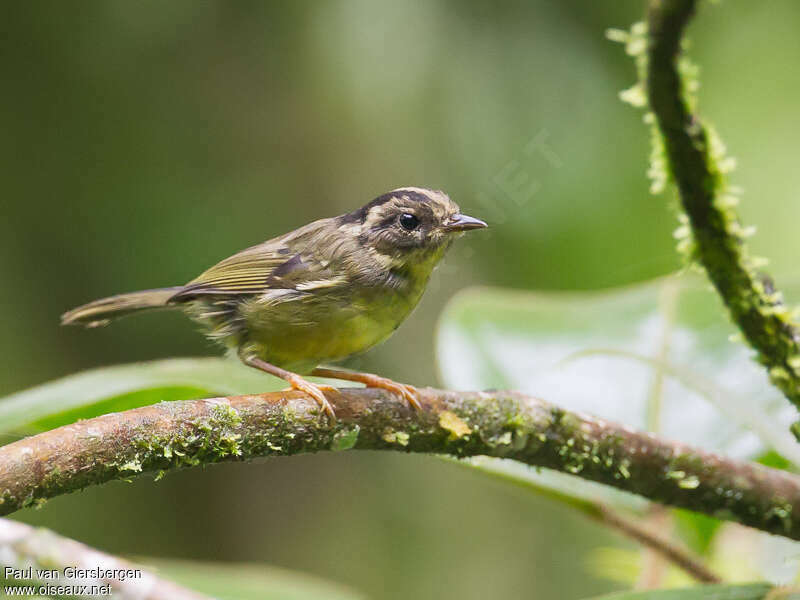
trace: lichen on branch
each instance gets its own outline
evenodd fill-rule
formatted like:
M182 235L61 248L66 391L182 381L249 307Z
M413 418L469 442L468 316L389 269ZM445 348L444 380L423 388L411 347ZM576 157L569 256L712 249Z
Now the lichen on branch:
M695 110L696 70L685 56L683 34L696 9L697 0L650 0L646 23L635 25L630 32L611 31L609 37L626 43L627 52L635 57L640 79L638 84L622 94L624 100L649 109L646 119L652 126L653 146L650 174L653 179L653 190L659 192L668 180L674 181L678 190L682 209L681 225L676 232L680 248L703 267L726 306L732 319L767 370L771 380L796 407L800 408L800 331L782 297L770 278L758 270L764 262L748 255L745 239L753 231L741 225L735 210L738 201L736 190L728 184L726 174L732 167L732 161L724 156L724 147L715 132L698 117ZM796 422L791 429L800 440L800 425Z
M366 449L445 454L457 457L483 455L513 459L531 465L565 472L641 495L655 501L734 521L791 539L800 539L800 479L792 474L723 457L582 414L566 411L544 401L514 392L454 392L426 389L421 391L423 410L415 413L402 400L385 391L367 389L345 389L326 393L340 420L334 425L320 414L316 401L297 391L192 401L168 402L93 418L33 436L0 448L0 514L7 514L45 499L115 479L128 479L144 472L159 475L171 469L220 462L330 450Z

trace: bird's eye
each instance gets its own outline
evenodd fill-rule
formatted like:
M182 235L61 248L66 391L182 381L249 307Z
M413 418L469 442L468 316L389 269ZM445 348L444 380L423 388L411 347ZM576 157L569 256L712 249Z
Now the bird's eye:
M409 213L405 213L400 215L399 220L400 225L407 231L412 231L418 227L419 223L419 219L414 215Z

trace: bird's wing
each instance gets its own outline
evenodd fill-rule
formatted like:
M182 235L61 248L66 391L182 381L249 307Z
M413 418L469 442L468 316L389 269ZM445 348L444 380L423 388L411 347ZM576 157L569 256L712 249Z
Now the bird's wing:
M321 222L315 222L293 232L244 250L218 263L190 282L171 299L174 303L200 296L260 294L269 289L289 289L304 291L335 285L335 275L329 268L329 262L319 256L317 238L321 233Z

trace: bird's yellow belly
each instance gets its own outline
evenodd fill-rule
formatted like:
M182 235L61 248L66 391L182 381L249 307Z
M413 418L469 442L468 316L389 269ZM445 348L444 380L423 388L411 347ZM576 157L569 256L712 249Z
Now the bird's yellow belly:
M260 358L285 369L300 373L307 373L322 363L335 362L365 351L388 338L414 307L418 299L392 295L377 302L369 298L340 298L335 302L315 296L309 296L289 301L275 303L253 302L241 308L246 324L246 343Z

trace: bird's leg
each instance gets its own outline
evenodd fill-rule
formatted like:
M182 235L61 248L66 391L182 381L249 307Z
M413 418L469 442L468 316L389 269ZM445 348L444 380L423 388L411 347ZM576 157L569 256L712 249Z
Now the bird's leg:
M314 376L362 383L368 387L384 389L401 396L407 401L410 406L416 410L421 410L421 406L419 398L419 391L413 386L396 382L390 379L373 374L336 369L317 367L310 373Z
M302 391L313 397L333 422L336 422L336 416L334 411L323 392L323 388L329 390L336 389L329 386L322 386L309 382L299 375L276 366L252 355L242 355L242 361L247 365L275 376L284 380L289 383L291 388L297 390Z

